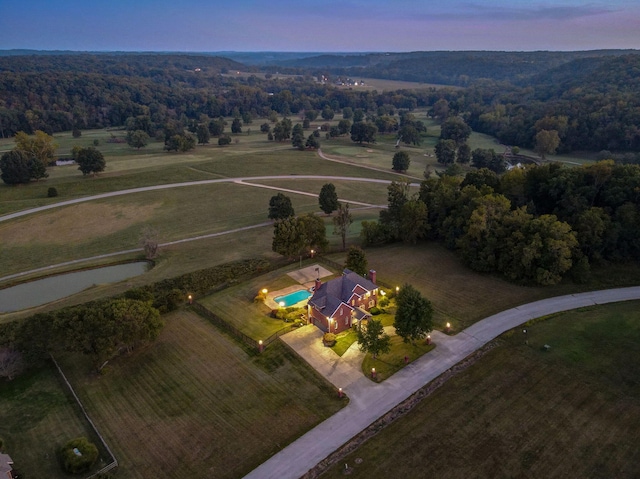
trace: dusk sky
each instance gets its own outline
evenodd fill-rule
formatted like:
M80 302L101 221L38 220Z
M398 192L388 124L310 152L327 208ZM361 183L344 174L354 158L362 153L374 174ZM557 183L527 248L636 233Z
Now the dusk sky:
M530 0L274 0L75 0L0 0L0 49L20 49L104 51L318 51L328 52L442 50L581 50L619 48L640 48L640 0L570 0L552 1Z

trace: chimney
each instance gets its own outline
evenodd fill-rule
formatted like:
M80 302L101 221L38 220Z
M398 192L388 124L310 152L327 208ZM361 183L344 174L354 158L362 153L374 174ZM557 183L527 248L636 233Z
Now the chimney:
M376 271L374 270L369 270L369 280L375 284L376 284Z
M318 277L315 281L314 292L317 292L322 284L319 278Z

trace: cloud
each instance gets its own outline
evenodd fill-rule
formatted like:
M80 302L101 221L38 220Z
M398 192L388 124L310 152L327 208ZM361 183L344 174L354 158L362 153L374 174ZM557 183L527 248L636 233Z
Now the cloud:
M451 7L436 9L429 12L422 12L417 16L412 16L415 20L424 21L428 20L437 21L520 21L555 20L564 21L613 13L618 10L611 5L605 6L592 4L564 5L527 4L523 6L515 6L511 3L507 5L470 3L461 3Z

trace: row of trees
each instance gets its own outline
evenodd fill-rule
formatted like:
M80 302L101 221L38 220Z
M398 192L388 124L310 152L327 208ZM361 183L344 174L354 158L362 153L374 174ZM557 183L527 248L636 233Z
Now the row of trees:
M640 260L640 239L637 233L640 215L640 167L633 165L616 165L610 160L575 168L565 168L556 163L511 170L500 177L488 169L473 170L463 178L445 175L439 178L429 178L422 183L419 194L410 196L407 183L394 182L388 188L388 209L381 212L379 222L363 222L361 235L364 243L371 245L400 240L412 243L421 238L438 239L450 248L457 250L471 268L485 272L499 272L514 281L535 283L545 285L558 283L568 272L577 280L584 279L591 265L606 261Z
M326 249L328 242L326 238L326 229L322 218L312 213L297 217L290 198L282 193L278 193L269 200L268 218L274 220L274 232L272 244L272 250L285 256L294 257L313 250L318 251ZM340 203L334 185L330 183L323 185L318 198L320 209L328 215L337 211L333 218L334 234L340 236L343 250L346 249L346 237L353 220L350 212L348 203Z
M0 376L17 375L23 367L48 359L49 355L61 352L74 352L84 354L97 369L118 355L132 350L157 338L163 326L159 311L148 301L122 298L87 304L52 313L38 314L17 322L7 323L0 330L0 350L5 357L11 356L13 362L4 362L4 368L0 370Z

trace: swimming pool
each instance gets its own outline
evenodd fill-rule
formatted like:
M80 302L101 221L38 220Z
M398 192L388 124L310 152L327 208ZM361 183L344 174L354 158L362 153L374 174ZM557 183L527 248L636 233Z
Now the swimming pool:
M284 303L284 307L288 307L305 300L309 298L312 294L306 290L303 289L290 293L286 295L275 297L274 300L279 306L282 301Z

